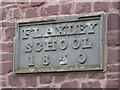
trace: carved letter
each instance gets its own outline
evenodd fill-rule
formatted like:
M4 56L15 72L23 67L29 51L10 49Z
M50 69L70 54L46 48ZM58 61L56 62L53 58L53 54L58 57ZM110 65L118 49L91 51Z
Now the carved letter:
M95 28L94 27L98 24L96 23L86 23L86 25L87 25L89 29L88 34L94 34L96 32L92 30Z
M23 30L24 36L23 34L23 39L28 39L28 35L29 36L31 32L31 28L28 28Z
M25 46L25 53L30 53L32 50L32 43L27 43Z
M77 28L75 28L75 24L71 24L65 27L69 28L68 29L67 32L68 30L67 35L76 35L77 31Z
M38 43L35 43L35 51L40 52L42 49L42 44L40 42L36 42Z
M86 55L82 53L78 56L78 60L77 61L81 64L85 63L85 62L87 59Z
M68 44L66 40L65 39L61 39L63 40L60 40L60 44L59 45L60 49L65 50L67 48Z
M45 41L45 45L46 45L45 51L56 51L56 42L57 44L56 40L52 41Z
M42 36L47 37L51 37L49 36L53 37L56 36L56 35L53 29L51 28L49 28L45 34Z
M79 41L75 39L75 40L72 41L72 46L74 49L78 49L80 46L80 41Z
M77 34L83 35L81 34L86 34L86 29L84 29L88 26L84 24L80 25L81 24L77 25L77 30L78 28Z
M37 28L33 28L34 33L32 34L34 35L33 38L42 38L42 35L38 35L39 31L39 29Z
M65 26L58 26L60 25L56 26L56 28L58 31L57 35L61 36L65 36L66 35L66 31L65 33L64 30Z
M43 59L43 65L46 66L50 64L49 56L45 55Z
M86 38L84 39L82 39L83 44L81 45L83 45L82 48L85 49L93 47L92 46L92 44L90 42L88 45L88 39Z

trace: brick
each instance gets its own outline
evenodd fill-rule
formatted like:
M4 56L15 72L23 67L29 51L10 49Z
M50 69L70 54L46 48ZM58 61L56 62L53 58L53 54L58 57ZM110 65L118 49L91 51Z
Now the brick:
M18 5L14 4L13 5L7 6L6 9L17 8Z
M20 4L27 4L31 1L29 0L15 0L15 3Z
M110 64L116 64L120 61L118 57L118 49L112 49L108 48L108 49L107 53L108 51L107 58L107 63Z
M61 8L62 12L61 10L61 14L70 14L71 9L72 7L72 3L65 3L67 4L63 4Z
M17 18L18 19L22 17L22 10L20 9L15 9L10 11L11 13L11 18Z
M118 72L118 65L110 65L112 66L107 66L107 71L110 72Z
M61 75L55 75L55 83L63 82L65 79L65 75L63 74L59 74Z
M15 23L14 22L10 22L4 21L0 23L2 27L6 27L15 26Z
M0 54L1 57L0 60L13 60L13 54L6 53L4 54Z
M99 81L96 81L92 82L82 83L81 89L82 88L101 88L101 85Z
M91 11L91 3L89 2L80 2L76 4L76 12L77 14L86 13L90 13Z
M68 78L72 79L76 79L85 78L87 74L83 72L79 72L81 73L74 73L70 74Z
M7 1L1 0L1 4L2 6L7 5L9 5L14 4L14 0L11 0Z
M78 82L76 81L72 81L74 82L66 82L62 83L61 88L78 88Z
M107 36L108 36L107 39L107 45L110 46L116 46L120 45L120 38L118 38L118 37L120 33L120 32L113 32L115 33L109 32Z
M118 74L108 74L107 77L107 79L118 79Z
M41 75L40 78L40 83L43 84L50 84L52 81L52 75Z
M26 12L26 18L32 18L37 17L37 8L33 8L31 9L27 9Z
M0 16L0 20L5 20L5 19L7 16L7 10L4 8L0 8L0 12L1 12Z
M88 75L89 78L96 79L104 79L105 77L104 73L102 72L89 72Z
M108 30L118 30L120 27L118 26L119 24L118 25L120 18L120 16L116 13L110 13L112 14L108 14Z
M0 62L1 65L0 66L2 66L2 72L0 72L0 76L2 74L10 73L8 72L12 71L13 63L11 62L2 62L1 64Z
M1 48L2 47L2 51L5 52L13 52L13 43L9 42L10 43L0 43ZM2 45L3 46L1 46L1 45Z
M31 7L34 7L43 5L45 2L37 2L34 0L32 0L31 5Z
M5 41L9 41L13 40L13 39L15 35L15 28L13 27L8 27L10 28L6 28L5 31Z
M120 1L118 2L112 2L113 7L117 9L120 9Z
M9 75L8 80L9 85L14 86L16 86L21 87L22 85L22 83L20 79L20 75L14 74L13 73Z
M27 75L24 77L25 83L26 86L36 87L37 85L37 77L32 75Z
M41 86L37 89L40 90L46 90L44 89L49 88L51 90L53 89L49 87L51 86Z
M106 88L118 88L118 80L107 80L106 83Z
M5 86L6 86L7 81L6 78L2 77L0 77L0 85Z
M29 4L19 4L19 8L21 8L22 9L31 7L31 5Z
M110 2L96 2L94 3L95 7L94 5L95 12L103 11L104 12L108 12L109 8L109 6Z
M42 7L40 10L41 16L45 16L54 15L58 15L59 7L59 5L48 5L50 6Z

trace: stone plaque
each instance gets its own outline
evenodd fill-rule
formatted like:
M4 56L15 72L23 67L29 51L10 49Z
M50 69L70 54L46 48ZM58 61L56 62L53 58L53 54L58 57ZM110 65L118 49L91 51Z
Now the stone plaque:
M75 16L51 18L47 19L37 20L38 21L21 22L16 24L16 35L14 41L14 72L17 73L27 73L48 72L52 72L73 71L94 70L103 70L104 56L104 46L105 26L105 15L103 14L97 14L95 15Z

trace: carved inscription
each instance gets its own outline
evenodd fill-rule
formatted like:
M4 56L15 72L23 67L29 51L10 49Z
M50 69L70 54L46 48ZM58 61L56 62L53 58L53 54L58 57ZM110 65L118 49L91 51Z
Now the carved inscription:
M24 47L25 47L24 51L26 51L23 53L27 53L29 54L33 52L34 51L38 53L44 52L48 53L49 52L57 52L58 50L65 51L69 48L73 50L78 50L78 52L81 48L83 50L87 49L91 49L92 47L92 42L90 41L89 34L91 35L93 34L94 36L95 32L94 30L96 26L97 28L97 22L89 22L85 23L79 23L75 24L73 23L63 24L59 24L53 27L49 27L42 33L40 33L40 29L36 27L32 28L27 28L22 30L23 35L22 39L25 40L26 40L32 37L33 41L29 42L26 42ZM76 55L76 59L75 59L78 63L79 64L84 64L87 60L87 55L83 52L85 51L82 51ZM58 58L57 60L59 63L59 65L68 65L69 59L69 55L66 53ZM52 62L51 59L52 56L50 56L46 54L42 56L40 62L42 59L42 65L45 66L49 66L51 63ZM29 63L29 67L30 67L35 65L34 59L35 61L35 57L31 55L28 57ZM82 38L74 38L69 41L70 40L65 38L67 36L68 38L72 36L80 36L78 35L82 35ZM39 39L44 39L44 42L43 40L41 41L38 40ZM61 39L58 40L56 39L59 38ZM34 43L34 40L37 40L39 41L35 41ZM63 37L64 38L62 38L59 37ZM53 38L55 39L52 39Z

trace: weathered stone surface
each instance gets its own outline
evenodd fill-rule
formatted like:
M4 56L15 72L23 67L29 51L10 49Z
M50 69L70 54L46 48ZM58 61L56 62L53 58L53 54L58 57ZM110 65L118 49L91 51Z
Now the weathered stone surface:
M22 85L22 81L21 83L20 76L16 74L14 74L13 73L9 75L8 80L9 85L14 86L16 86L21 87Z
M99 81L96 81L92 82L82 83L81 89L82 88L101 88L101 85Z
M108 12L109 8L109 4L111 3L108 2L95 2L95 8L94 6L95 12L101 11Z
M90 13L91 11L91 3L89 2L80 2L76 4L76 12L77 14L86 13Z
M41 16L47 16L54 15L58 15L59 5L48 5L50 6L42 7L40 10Z
M66 82L62 83L61 88L78 88L78 82L76 81L72 81L74 82Z
M36 87L37 85L37 76L30 75L26 75L25 77L24 75L25 83L26 86Z
M40 83L43 84L50 84L52 81L52 75L41 75L40 78Z
M67 4L63 4L61 8L62 9L61 14L70 14L72 6L72 3L65 3Z

